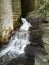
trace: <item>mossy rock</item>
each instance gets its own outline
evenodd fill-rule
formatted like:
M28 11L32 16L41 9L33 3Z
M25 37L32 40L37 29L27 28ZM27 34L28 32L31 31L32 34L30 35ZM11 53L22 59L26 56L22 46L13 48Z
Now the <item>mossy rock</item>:
M40 10L30 12L29 13L27 16L27 18L30 17L28 18L33 18L39 20L39 19L43 19L45 16L41 13L39 11Z

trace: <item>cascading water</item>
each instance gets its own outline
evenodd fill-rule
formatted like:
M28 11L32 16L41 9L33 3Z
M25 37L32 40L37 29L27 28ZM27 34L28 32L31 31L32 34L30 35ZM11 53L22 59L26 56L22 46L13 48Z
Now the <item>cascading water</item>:
M23 18L22 19L23 24L20 28L18 32L17 30L15 34L14 32L14 36L12 36L9 42L9 43L5 49L4 47L2 51L1 49L0 56L1 59L2 57L2 63L1 61L0 65L5 65L3 64L7 65L8 62L6 61L12 60L10 59L17 58L19 55L24 54L25 54L24 49L26 46L26 45L30 44L29 38L29 34L28 31L30 26L31 28L31 24L27 22L27 20Z

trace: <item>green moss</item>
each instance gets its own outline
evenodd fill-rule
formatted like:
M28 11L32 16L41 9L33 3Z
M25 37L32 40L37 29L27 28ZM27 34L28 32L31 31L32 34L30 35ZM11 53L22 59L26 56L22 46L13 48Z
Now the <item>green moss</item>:
M48 62L44 65L49 65L49 55L45 55L44 57L47 61Z
M39 9L39 11L43 13L45 16L45 18L49 17L49 2L45 3L43 4L45 5L41 5Z
M49 60L49 55L45 55L44 58L48 60Z

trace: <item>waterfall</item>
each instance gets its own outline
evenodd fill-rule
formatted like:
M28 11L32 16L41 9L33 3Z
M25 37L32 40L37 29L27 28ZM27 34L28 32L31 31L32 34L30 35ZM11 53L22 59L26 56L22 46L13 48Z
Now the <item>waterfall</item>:
M19 55L24 54L25 54L24 50L26 46L26 45L30 44L29 38L29 34L28 31L30 26L31 28L31 24L29 23L28 22L25 18L21 18L21 19L23 23L23 24L19 29L19 31L16 31L12 37L11 38L9 42L9 43L6 48L3 48L0 52L0 59L1 57L5 60L2 61L7 61L13 59L13 58L17 58Z

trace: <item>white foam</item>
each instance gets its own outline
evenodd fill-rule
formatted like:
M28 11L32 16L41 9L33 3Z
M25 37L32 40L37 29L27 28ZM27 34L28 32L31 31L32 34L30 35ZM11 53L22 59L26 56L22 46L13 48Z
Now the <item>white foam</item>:
M20 30L24 30L28 32L24 32L20 31L22 32L16 31L16 32L12 38L11 36L11 41L10 39L9 43L5 49L1 50L0 54L0 58L1 57L7 54L8 52L9 56L9 57L13 57L11 56L16 57L21 54L25 53L24 50L24 49L26 46L26 45L30 44L29 37L29 32L28 34L29 27L31 27L30 23L28 23L26 19L22 18L21 17L23 24L20 28Z

